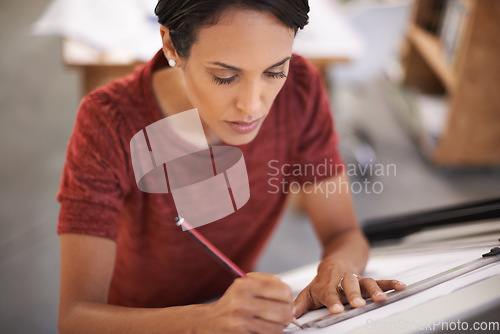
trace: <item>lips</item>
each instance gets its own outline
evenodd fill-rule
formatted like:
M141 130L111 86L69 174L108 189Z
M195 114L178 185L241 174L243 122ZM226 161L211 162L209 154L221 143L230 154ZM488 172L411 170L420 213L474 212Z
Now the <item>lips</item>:
M262 119L258 119L252 122L237 122L239 121L234 122L226 121L230 128L237 133L242 134L246 134L251 132L255 130L258 126L261 120Z

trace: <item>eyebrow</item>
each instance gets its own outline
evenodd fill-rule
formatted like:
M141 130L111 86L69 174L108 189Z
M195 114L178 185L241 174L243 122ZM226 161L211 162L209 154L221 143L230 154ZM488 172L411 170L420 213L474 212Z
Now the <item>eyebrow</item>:
M243 70L239 68L231 65L230 65L219 62L212 62L209 64L219 66L232 70L240 72ZM277 67L284 64L287 61L291 59L291 57L289 56L287 57L286 57L280 61L274 64L267 68L266 67L266 71L275 67Z

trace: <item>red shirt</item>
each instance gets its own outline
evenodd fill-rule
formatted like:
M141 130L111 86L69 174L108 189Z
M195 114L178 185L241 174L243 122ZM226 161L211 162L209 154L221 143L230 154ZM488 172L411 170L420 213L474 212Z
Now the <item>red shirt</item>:
M141 192L136 185L130 157L130 140L136 132L164 117L158 107L152 89L152 72L168 66L163 53L159 52L149 63L130 74L88 94L81 103L73 132L68 145L66 162L57 198L61 203L57 232L84 234L109 238L116 241L117 248L116 259L109 295L109 304L137 307L162 307L198 303L221 295L235 278L173 222L177 214L171 194L152 194ZM284 206L289 185L293 182L292 190L297 191L298 185L331 176L323 171L336 170L335 166L343 165L337 149L337 140L332 121L328 98L317 70L299 56L293 55L288 76L257 136L251 143L240 146L246 163L250 188L250 199L240 210L222 219L199 228L200 232L218 247L245 271L251 271L266 242L275 228ZM325 165L316 174L311 172L311 166ZM293 176L299 172L304 175Z

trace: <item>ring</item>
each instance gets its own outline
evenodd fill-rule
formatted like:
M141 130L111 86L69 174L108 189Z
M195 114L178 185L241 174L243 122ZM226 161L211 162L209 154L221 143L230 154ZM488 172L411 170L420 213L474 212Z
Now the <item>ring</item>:
M343 291L342 282L344 278L345 277L342 277L339 282L337 288L342 291Z
M339 282L337 288L342 291L343 291L342 282L344 278L345 277L342 277ZM353 273L352 274L355 278L359 278L357 277L359 276Z

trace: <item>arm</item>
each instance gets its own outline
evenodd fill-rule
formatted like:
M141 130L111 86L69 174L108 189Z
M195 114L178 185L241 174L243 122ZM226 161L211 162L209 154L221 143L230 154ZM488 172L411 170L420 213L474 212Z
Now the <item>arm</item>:
M212 304L161 308L131 308L111 305L107 304L108 291L111 280L116 251L115 241L98 237L73 234L62 234L60 238L61 246L61 275L58 329L60 333L178 333L185 332L272 333L280 333L292 320L292 295L289 287L282 282L277 275L250 273L247 277L236 279L219 301Z
M345 175L340 175L323 181L321 187L321 191L313 191L315 189L305 188L303 197L305 209L309 215L317 236L323 247L323 260L333 261L338 260L344 261L351 271L358 274L363 271L367 262L369 253L369 246L357 222L349 189L349 181Z
M309 215L317 236L323 247L323 253L322 260L318 268L318 274L310 284L300 293L295 302L296 311L294 315L298 317L307 310L327 306L333 314L343 311L342 301L347 301L354 307L366 305L363 296L368 296L375 300L382 300L387 297L382 291L405 288L404 284L394 280L373 281L373 279L361 277L369 256L369 245L357 223L351 198L349 181L345 175L340 175L322 181L320 191L312 185L303 189L303 197L304 206ZM337 286L342 278L343 291L338 291Z

